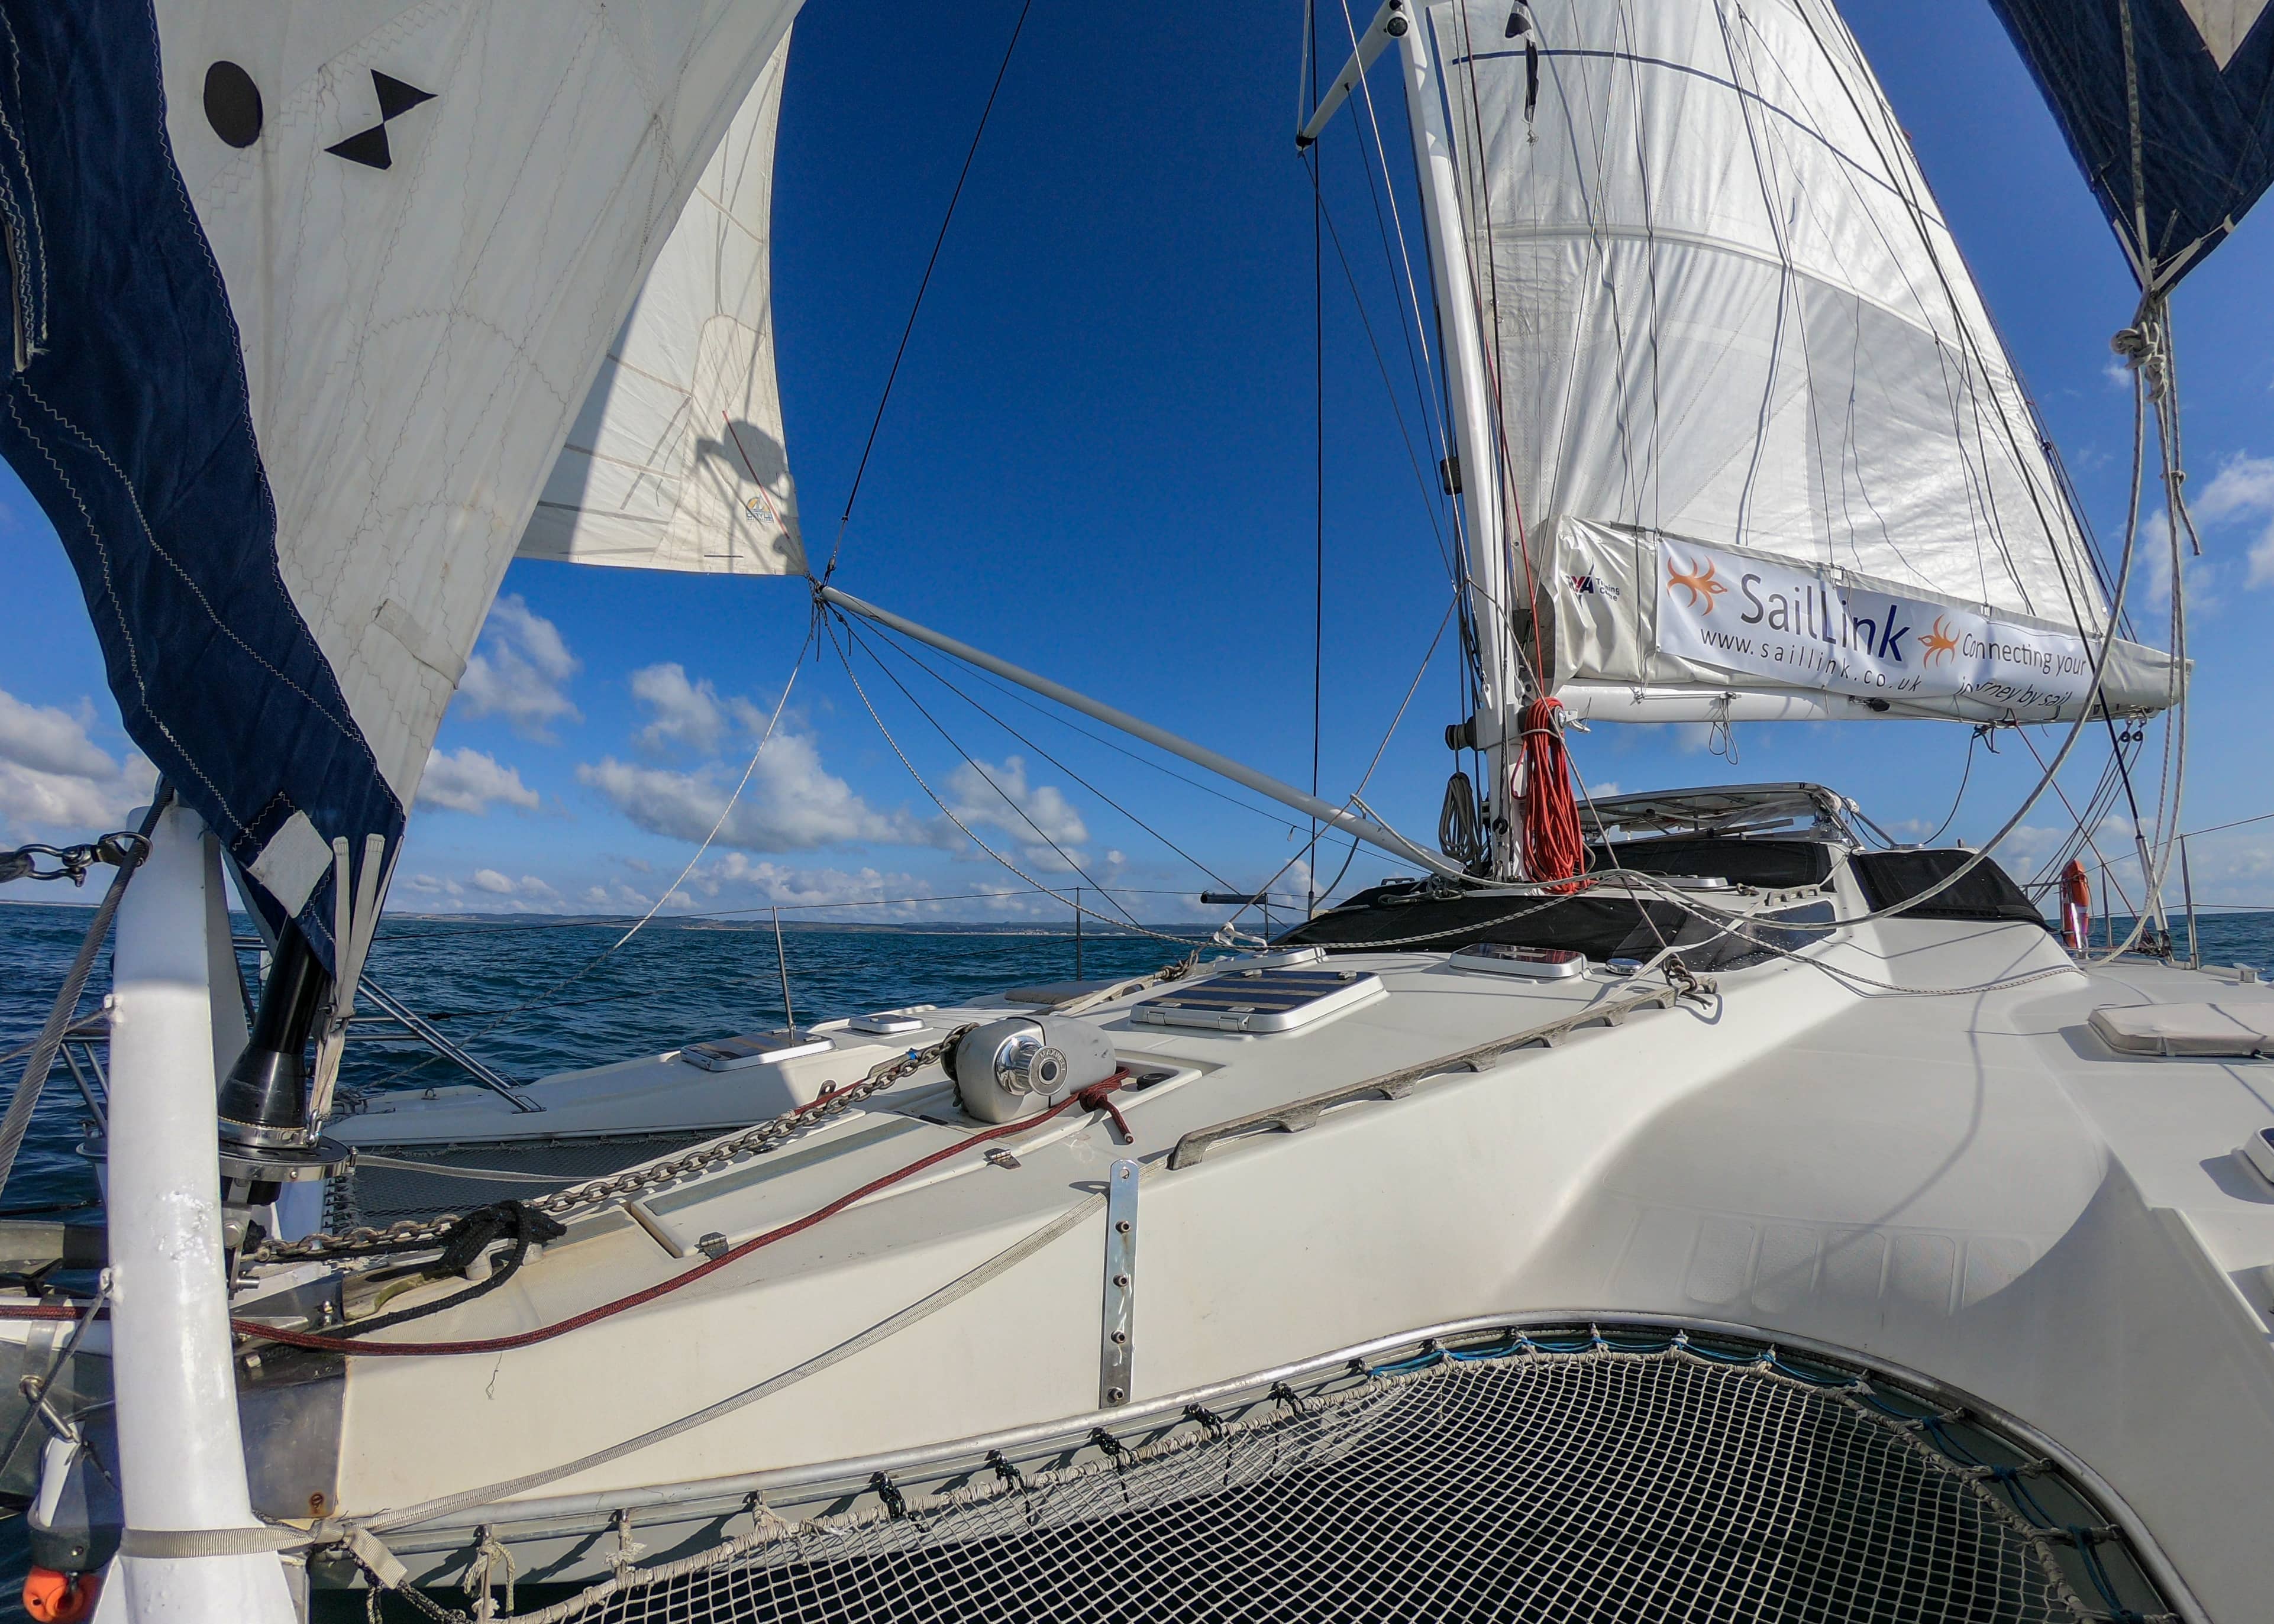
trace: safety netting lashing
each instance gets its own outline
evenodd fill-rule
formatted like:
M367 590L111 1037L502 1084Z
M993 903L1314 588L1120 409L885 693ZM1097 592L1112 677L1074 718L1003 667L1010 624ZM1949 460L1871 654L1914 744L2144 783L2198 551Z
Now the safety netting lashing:
M1216 1413L1196 1407L1128 1434L1069 1432L1054 1455L976 1454L907 1488L879 1477L827 1514L787 1521L755 1497L744 1532L695 1556L620 1575L527 1616L552 1624L895 1620L1529 1620L1627 1624L1675 1620L2014 1624L2164 1615L2125 1543L2057 1472L1969 1417L1855 1372L1678 1336L1636 1344L1584 1332L1564 1342L1516 1334L1487 1346L1437 1348L1300 1393L1283 1387Z

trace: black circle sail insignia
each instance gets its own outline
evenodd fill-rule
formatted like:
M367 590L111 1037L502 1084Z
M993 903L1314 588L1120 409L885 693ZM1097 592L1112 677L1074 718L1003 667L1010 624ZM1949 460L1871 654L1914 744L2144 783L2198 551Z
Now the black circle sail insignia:
M246 71L237 64L224 60L213 63L207 71L203 94L203 107L209 124L218 137L232 147L246 148L258 140L263 123L263 109L260 91Z

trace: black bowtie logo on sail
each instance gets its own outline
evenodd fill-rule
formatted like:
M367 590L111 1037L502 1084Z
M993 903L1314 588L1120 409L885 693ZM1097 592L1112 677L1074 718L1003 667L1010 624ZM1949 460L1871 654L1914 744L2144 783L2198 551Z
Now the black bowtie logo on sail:
M391 152L387 132L388 122L425 101L435 99L435 94L422 90L373 69L371 74L380 113L379 123L326 149L328 153L365 166L382 170L391 167Z

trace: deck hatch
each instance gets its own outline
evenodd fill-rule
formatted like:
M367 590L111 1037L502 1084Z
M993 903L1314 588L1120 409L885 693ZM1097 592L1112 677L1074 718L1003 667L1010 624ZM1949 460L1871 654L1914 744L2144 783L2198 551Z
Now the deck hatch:
M1372 1000L1384 990L1378 975L1362 972L1284 968L1243 970L1214 978L1139 1004L1129 1011L1133 1024L1255 1034L1281 1033L1299 1028Z

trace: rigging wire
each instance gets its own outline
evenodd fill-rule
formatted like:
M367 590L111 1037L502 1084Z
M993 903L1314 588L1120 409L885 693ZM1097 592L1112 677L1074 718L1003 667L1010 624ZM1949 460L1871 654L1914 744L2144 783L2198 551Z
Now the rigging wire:
M1035 836L1049 846L1052 853L1088 885L1104 891L1056 838L1040 825L1032 816L998 780L997 777L974 758L883 661L861 636L847 619L840 615L837 618L844 627L850 644L868 654L877 668L958 756L1033 832ZM972 833L964 821L942 803L942 809L968 834ZM1117 902L1115 906L1133 926L1138 921ZM845 664L848 676L853 676L849 658ZM1039 883L1022 873L1020 877L1029 879L1029 883ZM927 793L931 793L929 786L919 778ZM1069 898L1069 906L1079 906L1078 903Z
M1037 714L1157 772L1207 793L1238 808L1266 819L1291 837L1298 831L1284 815L1242 799L1170 767L1084 726L1057 710L1051 710L1027 695L992 676L983 669L974 667L971 673L980 681Z
M1382 378L1397 428L1441 555L1457 590L1461 582L1454 554L1449 548L1437 510L1439 497L1423 470L1394 384L1330 208L1322 209L1328 239L1335 248L1359 320Z
M1313 698L1310 793L1315 799L1319 793L1322 721L1324 554L1324 441L1323 202L1320 182L1320 166L1314 153L1308 163L1313 201L1314 340L1314 587ZM1315 868L1320 824L1315 814L1310 819L1310 838L1306 849L1306 918L1315 912L1317 898ZM1317 98L1317 55L1314 37L1311 48L1311 87L1314 102ZM1311 7L1311 24L1315 35L1315 9Z
M1043 883L1023 869L978 836L967 821L958 815L933 788L914 764L884 721L860 680L845 646L837 640L835 625L825 623L825 628L855 690L870 718L887 744L918 786L948 819L975 846L1002 867L1038 891L1050 896L1071 908L1077 906L1073 898ZM1154 930L1140 923L1116 902L1115 906L1123 914L1128 928L1141 935L1175 942L1182 945L1190 945L1188 939ZM992 786L993 781L960 748L911 695L907 695L916 708L963 757ZM1045 836L1042 836L1077 874L1081 874L1087 883L1095 886L1096 883ZM851 630L849 620L841 615L834 617L837 623L844 624L850 637ZM899 687L898 680L880 661L879 667ZM1096 887L1103 893L1112 898L1104 887ZM1026 820L1031 828L1035 826L1030 818ZM998 793L1002 793L999 786L995 786ZM1011 802L1014 810L1022 810ZM1043 833L1037 826L1036 834Z
M949 199L892 363L850 485L839 530L822 578L826 582L837 567L847 528L896 380L944 244L1033 2L1023 2Z
M1405 335L1411 366L1417 350L1413 339L1419 337L1419 368L1433 387L1420 393L1423 421L1432 431L1442 470L1454 466L1450 420L1450 378L1438 371L1437 357L1446 351L1442 312L1434 298L1425 306L1419 294L1408 236L1405 230L1369 78L1360 75L1356 99L1367 107L1366 132L1370 134L1374 157L1379 165L1404 279L1400 298L1400 331ZM1447 550L1440 535L1458 608L1464 659L1457 669L1457 714L1475 715L1480 704L1482 662L1480 635L1465 589L1467 572L1461 562L1469 547L1467 518L1461 501L1449 500L1447 504L1453 533L1453 546ZM1341 0L1346 33L1353 56L1358 51L1358 30L1347 0ZM1378 231L1382 230L1382 197L1374 193L1372 168L1365 166L1363 146L1360 157L1376 214ZM1438 340L1434 350L1429 343L1428 327L1434 321ZM1445 480L1442 496L1450 499L1450 480ZM1389 237L1382 235L1386 262L1389 257ZM1405 316L1411 312L1412 332L1405 333ZM1333 232L1331 214L1327 224ZM1398 279L1392 274L1393 289Z
M1971 767L1977 746L1983 743L1993 724L1985 724L1974 729L1970 733L1960 783L1948 812L1935 830L1919 843L1923 846L1932 846L1950 826L1962 805L1970 777Z
M913 664L982 716L1099 799L1116 812L1160 842L1220 887L1232 889L1231 883L1157 829L1137 816L1051 753L986 709L886 628L879 627L874 634L877 641Z
M550 1003L557 994L587 977L625 946L652 921L693 871L725 827L778 726L808 655L813 651L821 620L817 612L809 623L806 637L766 726L736 784L700 845L672 883L663 888L650 909L606 947L573 972L547 987L536 1000L500 1014L497 1019L469 1034L463 1041L471 1042L493 1032L508 1016ZM371 1086L383 1088L446 1058L437 1053L388 1075Z

